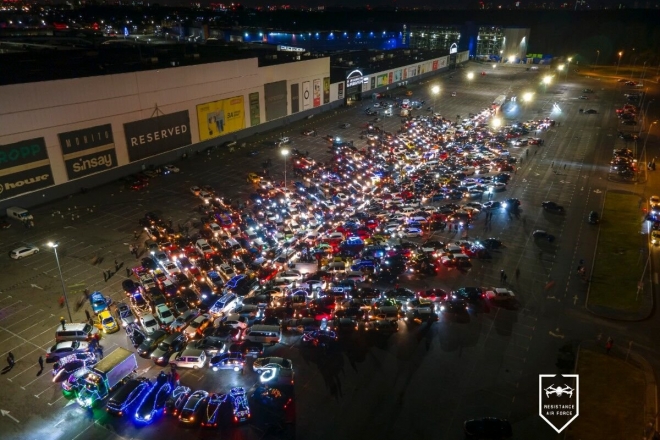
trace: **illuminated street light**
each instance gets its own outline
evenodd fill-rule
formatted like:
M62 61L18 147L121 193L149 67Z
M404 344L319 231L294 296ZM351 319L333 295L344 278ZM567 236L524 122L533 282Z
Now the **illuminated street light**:
M551 83L552 79L553 78L549 75L546 75L543 79L544 88L544 92L547 93L547 86Z
M497 129L498 128L501 126L502 122L500 118L493 118L492 123L493 128Z
M436 100L437 96L440 92L441 89L439 85L434 85L431 89L432 94L434 99L433 106L433 111L436 112Z
M287 185L287 157L289 153L289 150L285 148L284 147L281 151L281 153L284 159L284 186L286 189Z
M472 72L468 72L467 75L467 79L470 80L474 79L474 73Z
M508 57L508 59L509 63L513 64L515 62L516 58L514 55L512 55Z
M534 94L530 92L525 92L523 95L523 102L531 102L533 98Z
M563 71L565 67L565 66L566 65L562 64L558 66L558 70L561 71Z
M615 73L615 75L618 75L618 72L621 61L621 56L622 58L623 51L619 51L621 52L618 52L618 60L617 67Z
M55 257L60 279L62 286L62 290L65 302L67 309L69 319L69 323L73 323L72 316L70 310L69 304L62 272L59 260L57 250L58 245L59 247L59 242L48 242L48 246L54 250Z
M496 64L493 64L492 67L494 70L496 68Z

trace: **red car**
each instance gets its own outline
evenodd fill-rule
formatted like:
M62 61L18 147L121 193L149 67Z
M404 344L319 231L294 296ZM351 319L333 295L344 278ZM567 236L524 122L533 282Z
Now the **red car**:
M131 190L137 191L142 189L148 186L148 182L144 181L135 181L130 187Z

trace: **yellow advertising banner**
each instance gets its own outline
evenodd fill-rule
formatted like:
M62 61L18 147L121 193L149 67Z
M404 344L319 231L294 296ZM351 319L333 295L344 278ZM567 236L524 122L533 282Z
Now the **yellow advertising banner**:
M197 112L200 141L204 141L243 129L245 126L244 96L238 96L203 104L197 105Z

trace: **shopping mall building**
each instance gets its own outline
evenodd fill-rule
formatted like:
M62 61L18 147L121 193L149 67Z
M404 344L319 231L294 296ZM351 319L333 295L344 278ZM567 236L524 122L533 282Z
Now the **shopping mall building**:
M414 82L468 61L468 52L407 49L391 51L368 50L328 56L318 56L289 47L280 47L246 58L171 67L167 63L161 67L124 73L5 85L0 87L0 213L8 206L30 207L119 179L148 167L177 161L184 155L215 146L230 148L230 144L256 133L284 126L296 120L340 106L406 82Z

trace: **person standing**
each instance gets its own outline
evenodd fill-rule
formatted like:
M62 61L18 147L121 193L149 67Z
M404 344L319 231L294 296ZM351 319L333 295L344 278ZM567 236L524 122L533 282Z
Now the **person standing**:
M613 339L610 337L608 337L608 339L606 343L606 354L609 354L613 346Z
M12 352L8 352L7 358L7 362L10 370L15 364L15 360L14 356Z
M44 361L42 356L39 356L38 361L38 362L40 369L38 374L41 374L43 372L44 366Z
M119 264L117 260L117 259L114 260L115 272L118 272L119 268Z
M127 266L126 268L126 276L129 277L131 276L131 271Z
M66 321L63 316L62 318L61 316L60 321L60 323L62 327L63 332L65 329L66 331L65 323L66 325Z
M107 282L107 272L104 270L103 272L104 282Z

